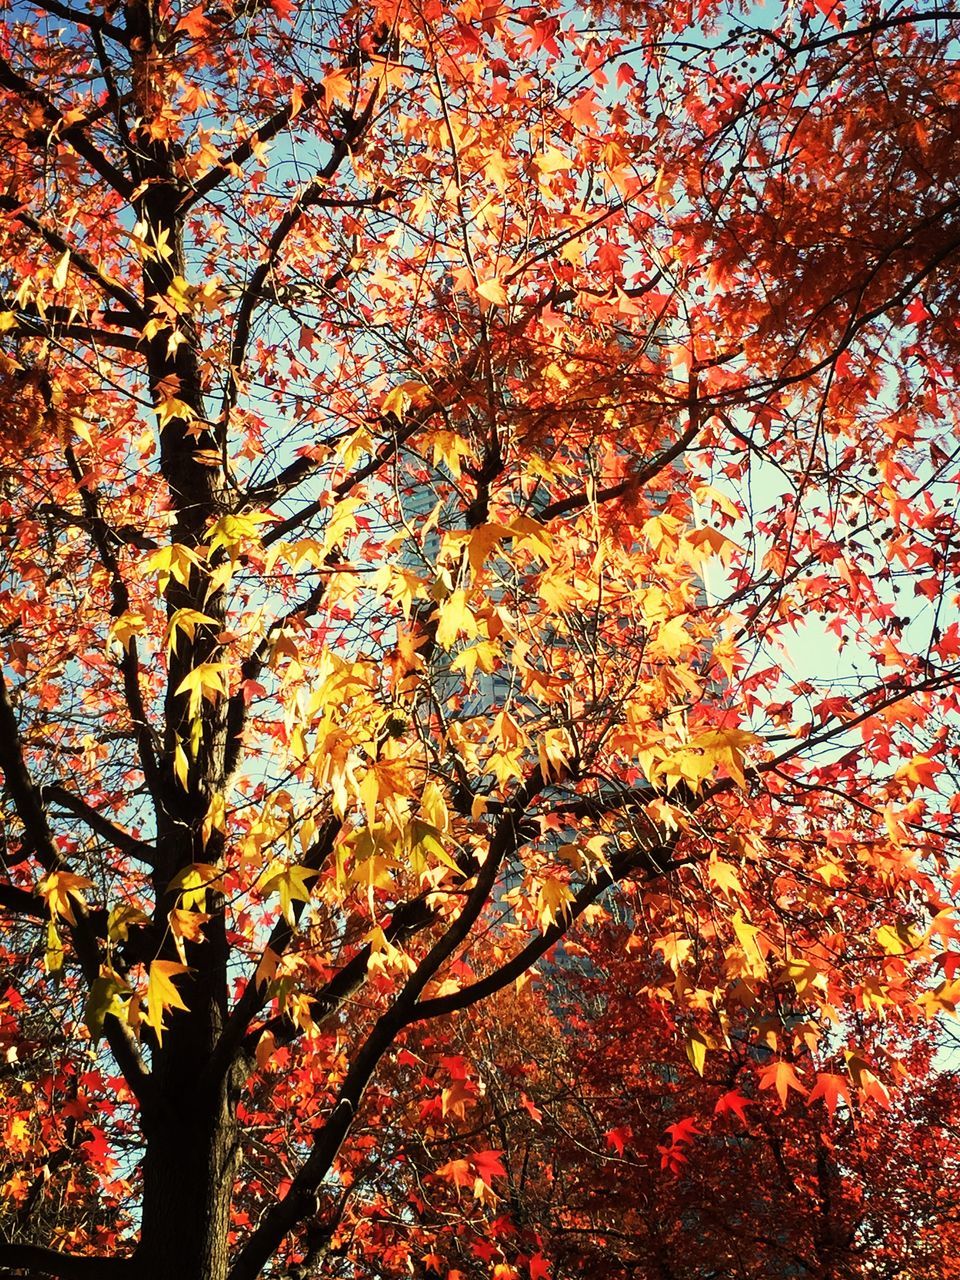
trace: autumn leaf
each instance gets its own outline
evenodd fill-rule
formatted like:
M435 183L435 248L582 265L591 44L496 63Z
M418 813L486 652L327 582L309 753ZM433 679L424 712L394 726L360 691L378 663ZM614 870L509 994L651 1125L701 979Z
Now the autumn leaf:
M835 1115L837 1108L838 1102L842 1097L849 1105L851 1101L851 1084L848 1079L831 1073L817 1073L815 1084L807 1098L807 1106L811 1105L817 1098L822 1098L831 1117Z
M64 870L56 870L43 877L37 885L37 893L46 903L52 919L63 918L72 924L76 923L72 899L83 904L85 890L93 889L93 883L89 878Z
M736 1089L728 1091L722 1095L715 1104L714 1110L716 1114L721 1115L735 1114L740 1121L747 1124L747 1117L745 1111L746 1107L752 1105L751 1100L745 1097Z
M777 1060L769 1065L761 1074L758 1085L762 1089L775 1089L780 1099L782 1108L787 1108L788 1092L791 1089L805 1096L808 1091L800 1081L792 1064L783 1060Z
M162 1042L162 1033L165 1027L164 1014L169 1010L186 1010L187 1006L183 1001L173 982L173 978L188 973L189 969L186 965L171 961L155 960L149 964L147 991L147 1012L143 1020L155 1030L158 1042Z

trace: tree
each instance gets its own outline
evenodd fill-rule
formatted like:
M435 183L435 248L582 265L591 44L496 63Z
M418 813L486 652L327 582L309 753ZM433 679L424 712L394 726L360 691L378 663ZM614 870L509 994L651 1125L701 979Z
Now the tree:
M415 1073L417 1083L387 1077L378 1114L378 1147L357 1154L349 1197L328 1243L328 1274L391 1278L424 1269L473 1276L637 1277L641 1280L789 1276L834 1280L908 1275L939 1280L954 1274L960 1255L956 1233L954 1148L960 1094L956 1075L932 1067L938 1037L929 1025L907 1022L871 1047L909 1078L909 1088L863 1099L851 1084L835 1037L792 1052L793 1083L780 1103L766 1102L777 1088L776 1053L789 1022L782 985L767 986L749 1015L735 1013L728 1040L709 1045L691 1036L690 1011L666 994L661 975L625 926L610 924L574 935L588 964L549 970L519 994L503 992L450 1033L426 1034L411 1042L400 1075ZM418 1096L416 1121L402 1114Z
M747 1010L770 975L783 975L799 1025L778 1040L776 1078L788 1088L793 1041L843 1008L935 1015L956 1003L951 867L958 661L955 417L958 95L951 13L805 3L745 22L722 6L433 4L109 4L88 9L45 0L8 13L0 40L4 244L0 760L4 781L5 1019L57 1062L7 1188L22 1216L0 1251L6 1273L248 1280L298 1267L335 1211L376 1073L411 1035L510 986L617 883L636 886L639 937L671 966L678 994L705 1017L734 998ZM312 1107L287 1151L284 1184L268 1186L248 1159L266 1137L241 1124L239 1106L276 1117L270 1061L284 1062L288 1104ZM80 1200L91 1171L105 1181L103 1206L44 1236L46 1193L30 1198L44 1167ZM26 1054L3 1087L11 1119L41 1068ZM851 1083L876 1092L881 1066L851 1042ZM128 1182L140 1200L128 1224L113 1215ZM698 977L706 944L723 951L723 969ZM789 651L812 640L821 656L806 669Z

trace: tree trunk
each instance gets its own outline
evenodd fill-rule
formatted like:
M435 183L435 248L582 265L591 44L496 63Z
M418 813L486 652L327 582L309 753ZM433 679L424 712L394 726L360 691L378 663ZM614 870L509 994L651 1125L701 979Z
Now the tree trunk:
M202 942L186 942L184 958L191 972L177 982L187 1009L172 1012L151 1056L157 1098L145 1120L141 1241L136 1257L138 1280L226 1280L229 1261L229 1223L237 1150L236 1105L230 1079L204 1083L203 1073L222 1030L228 1004L227 952L223 897L212 888L207 892ZM147 247L142 266L145 358L153 402L185 405L183 412L163 412L160 431L160 464L174 515L169 541L202 552L210 523L223 513L225 484L221 467L210 463L219 451L218 434L206 424L202 354L197 330L190 314L163 308L173 281L187 274L182 203L185 193L173 145L162 126L169 88L159 71L158 20L153 0L128 0L125 19L133 53L132 87L138 121L137 144L129 159L139 193L134 202ZM210 566L198 564L185 582L172 579L164 589L168 619L184 608L209 618L169 654L159 769L153 792L157 815L154 924L164 940L158 958L180 960L166 924L169 911L180 904L173 878L192 863L219 864L223 855L223 833L203 828L212 801L225 785L226 706L206 699L194 711L180 684L198 665L218 661L224 602L222 591L210 591ZM173 763L179 750L190 755L186 778L178 776Z
M167 1109L148 1138L143 1174L144 1189L141 1243L137 1253L137 1275L144 1280L226 1280L229 1259L228 1234L235 1163L237 1130L234 1108L224 1086L215 1100L200 1098L195 1106L186 1098Z

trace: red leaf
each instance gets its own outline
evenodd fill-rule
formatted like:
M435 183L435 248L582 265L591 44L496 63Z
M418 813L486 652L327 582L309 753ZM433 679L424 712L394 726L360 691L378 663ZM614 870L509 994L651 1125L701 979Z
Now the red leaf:
M501 1160L502 1152L493 1150L472 1153L470 1159L478 1177L488 1186L492 1185L492 1180L497 1177L506 1177L506 1170Z
M849 1080L839 1075L828 1073L818 1073L816 1082L807 1099L807 1106L811 1105L818 1098L822 1097L831 1117L835 1115L839 1097L843 1097L849 1103L851 1099L851 1084Z
M694 1137L701 1132L694 1119L689 1116L677 1122L666 1127L666 1132L671 1135L672 1142L676 1145L692 1142Z
M618 1155L622 1155L626 1144L632 1137L632 1129L628 1126L618 1127L607 1131L604 1136L607 1143L610 1147L616 1151Z
M721 1115L733 1113L744 1123L748 1122L745 1113L745 1108L753 1103L737 1090L733 1089L721 1096L717 1101L714 1108L715 1114Z

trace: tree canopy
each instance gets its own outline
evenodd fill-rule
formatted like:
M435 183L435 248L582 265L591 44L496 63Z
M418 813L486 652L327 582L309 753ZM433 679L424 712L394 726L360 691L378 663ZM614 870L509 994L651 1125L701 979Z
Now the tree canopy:
M660 1018L678 1070L715 1083L731 1060L752 1082L725 1090L733 1125L744 1097L769 1119L765 1161L822 1160L843 1126L861 1126L842 1158L882 1164L898 1087L932 1074L930 1025L958 1003L956 812L960 654L957 402L960 98L957 15L920 4L563 3L111 0L87 6L32 0L0 14L0 771L3 777L2 1118L8 1129L0 1274L214 1280L311 1275L370 1153L415 1149L431 1081L444 1078L439 1117L465 1118L479 1075L462 1027L511 1063L584 1035L601 1056L653 1052ZM469 1183L481 1210L513 1175L505 1139L444 1156L454 1196ZM379 1167L376 1195L398 1230L430 1232L405 1161ZM693 1146L694 1107L662 1144L663 1172L679 1178L697 1154L739 1177L747 1156ZM602 979L617 973L629 947L634 1022ZM844 1274L796 1243L820 1280ZM622 1155L631 1121L622 1118L605 1150ZM576 1014L562 992L599 988ZM549 1264L522 1242L532 1280Z

